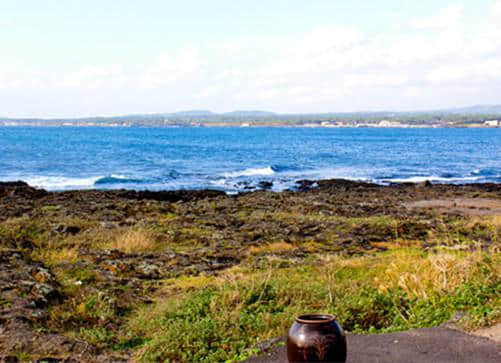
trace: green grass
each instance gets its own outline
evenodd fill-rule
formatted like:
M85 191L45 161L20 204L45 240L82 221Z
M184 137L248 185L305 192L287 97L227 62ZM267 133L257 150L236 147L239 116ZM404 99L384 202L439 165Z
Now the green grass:
M56 205L48 205L41 207L41 210L45 212L54 212L60 210L60 206Z
M113 339L116 333L103 327L96 327L94 328L81 328L77 338L83 339L89 343L95 345L99 347L106 347L109 343L113 342Z
M433 256L416 250L399 250L371 257L349 258L333 258L314 265L283 269L270 269L256 272L235 268L219 277L200 276L202 283L197 285L194 277L188 284L185 278L178 284L172 280L166 289L175 295L158 299L154 307L145 307L130 319L126 338L144 342L137 351L137 359L144 361L191 361L204 362L241 360L248 356L257 342L285 334L295 315L307 312L328 312L334 314L347 330L355 333L370 332L385 332L438 325L450 319L456 311L466 312L464 324L471 327L489 324L500 318L500 255L489 257L480 253L464 254L443 252Z
M103 227L100 215L63 217L65 210L46 205L31 217L12 218L0 222L0 248L16 249L27 258L41 263L56 277L62 300L50 303L48 319L41 326L48 331L61 333L87 342L106 351L126 352L143 361L239 361L256 352L256 343L285 335L295 315L307 312L327 312L335 314L345 328L354 333L385 332L440 325L458 312L465 313L461 323L467 330L501 321L499 237L501 233L501 216L466 217L441 215L433 217L390 215L351 217L313 212L304 213L302 205L282 211L268 210L242 205L233 214L204 214L209 210L220 210L226 201L213 202L199 201L199 208L172 204L166 207L146 206L137 209L136 223ZM160 280L136 279L133 270L143 254L158 256L160 265L171 251L184 254L167 260L175 267L198 262L198 255L189 253L202 247L208 255L235 256L243 260L240 265L206 275L180 269L184 275L166 274ZM106 254L116 248L126 255L138 255L125 272L109 270L107 262L120 262L121 258ZM81 230L75 234L61 232L60 226L77 226ZM254 229L246 225L236 228L232 223L236 221L256 224ZM11 308L11 301L2 299L0 308ZM312 233L301 235L311 227L317 227ZM221 229L211 219L229 227ZM333 256L338 251L347 255ZM386 253L374 253L387 248Z

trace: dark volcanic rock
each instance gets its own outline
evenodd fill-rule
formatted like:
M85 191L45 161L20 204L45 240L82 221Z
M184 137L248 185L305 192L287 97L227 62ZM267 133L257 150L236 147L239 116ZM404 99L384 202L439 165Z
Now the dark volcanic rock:
M47 195L46 191L41 189L37 189L30 186L26 183L22 181L16 181L14 182L0 182L0 198L7 197L16 197L37 199Z
M261 181L258 183L258 187L262 189L268 190L272 188L273 186L273 182L269 181Z
M75 235L76 234L80 232L81 228L77 226L67 225L58 225L58 226L54 228L54 232L65 234Z
M295 182L297 186L296 189L299 191L306 191L311 189L318 185L315 181L311 180L299 180Z
M147 199L152 200L170 202L174 202L183 201L183 202L201 199L218 197L219 196L224 196L227 194L221 191L211 190L189 190L167 191L139 191L124 190L116 192L116 194L118 197L130 199L143 200Z
M414 184L401 184L386 186L343 180L303 181L297 182L297 190L278 193L261 190L229 196L220 191L165 191L93 190L49 192L33 188L22 182L0 183L0 359L8 360L20 351L48 360L83 361L122 361L122 357L112 356L83 341L63 336L62 332L78 333L86 325L109 329L115 333L125 331L126 314L139 305L151 303L164 281L180 276L203 274L211 275L235 265L268 267L271 256L279 268L310 263L312 254L336 254L361 255L385 249L384 245L404 238L426 248L433 248L443 236L473 239L484 246L493 245L493 233L476 223L453 234L445 228L463 223L466 217L449 209L411 208L406 206L415 202L459 198L501 200L501 184L452 185L428 184L419 187ZM88 296L101 296L112 313L105 321L84 315L78 320L79 304ZM122 236L139 231L131 247L113 244ZM272 187L271 181L247 186L251 189L268 189ZM78 260L65 260L65 251L78 254ZM51 320L55 311L62 314Z
M421 188L429 187L433 184L428 180L421 182L416 184L416 187Z
M15 250L2 250L0 253L0 299L2 303L0 310L0 321L8 321L14 319L27 319L35 321L43 317L46 312L43 308L47 306L50 302L60 297L57 291L57 284L54 278L50 272L39 264L28 260L19 252Z
M364 182L358 181L354 181L342 179L329 179L327 180L319 180L317 183L320 189L337 189L346 190L354 188L360 188L358 189L367 188L376 188L380 187L380 185Z

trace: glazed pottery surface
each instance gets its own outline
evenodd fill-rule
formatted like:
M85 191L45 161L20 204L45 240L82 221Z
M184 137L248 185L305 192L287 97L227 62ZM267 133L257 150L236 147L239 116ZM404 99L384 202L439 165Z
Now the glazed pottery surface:
M345 362L347 353L346 338L343 330L332 315L316 314L298 316L289 331L287 343L287 353L289 362Z

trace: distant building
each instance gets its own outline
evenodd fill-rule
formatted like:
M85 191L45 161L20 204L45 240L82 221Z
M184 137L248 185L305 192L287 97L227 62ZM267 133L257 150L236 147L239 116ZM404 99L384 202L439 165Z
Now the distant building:
M383 120L379 122L378 126L381 127L396 127L400 126L400 123L396 121Z
M333 123L327 121L323 121L322 123L321 121L321 126L324 127L333 127L337 125L331 124Z
M484 125L491 127L500 127L501 125L501 121L499 120L489 120L484 122Z

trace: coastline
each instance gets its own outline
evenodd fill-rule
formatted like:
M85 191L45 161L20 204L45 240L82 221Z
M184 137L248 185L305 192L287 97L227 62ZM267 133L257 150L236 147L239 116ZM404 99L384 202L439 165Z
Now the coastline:
M258 343L283 334L293 316L302 311L319 310L336 314L347 331L357 333L397 331L441 325L460 311L459 325L465 330L493 324L500 320L498 288L500 283L501 183L457 184L410 183L386 186L368 183L331 179L314 182L305 181L299 191L254 191L231 196L216 190L138 191L128 190L81 190L50 192L33 188L22 182L0 183L0 314L3 324L0 334L0 356L28 360L47 358L105 362L170 359L177 360L224 359L243 360L262 351ZM447 281L443 280L442 268L446 268ZM411 277L412 273L420 277L416 283ZM184 333L188 343L177 337Z
M231 124L208 123L192 124L166 125L148 124L140 125L118 124L108 124L104 125L96 124L60 124L42 123L44 124L3 123L0 127L49 127L53 128L64 127L86 127L109 128L181 128L197 128L201 127L208 128L296 128L342 129L359 128L389 129L393 128L424 129L448 129L452 128L471 129L499 129L501 126L493 126L480 123L466 125L446 124L395 124L383 126L376 124L335 125L307 124L294 125L284 124L267 123L257 124L241 124L237 123Z

